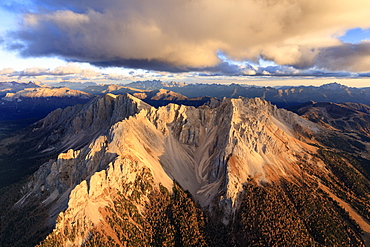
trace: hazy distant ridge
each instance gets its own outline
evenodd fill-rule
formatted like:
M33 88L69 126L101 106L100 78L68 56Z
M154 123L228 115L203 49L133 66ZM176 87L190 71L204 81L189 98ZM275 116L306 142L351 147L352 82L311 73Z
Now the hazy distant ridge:
M212 97L216 97L222 99L223 97L232 98L245 97L250 98L259 97L271 102L280 107L287 107L310 101L342 103L344 102L359 103L365 104L370 106L370 87L366 88L359 88L349 87L336 83L331 83L320 86L295 86L269 87L247 86L239 84L232 84L228 85L220 84L189 84L174 82L163 82L155 80L151 81L133 82L122 86L122 88L130 88L130 91L126 89L123 93L134 93L134 89L141 90L148 90L150 91L162 89L166 89L190 98L207 96ZM89 90L93 87L86 87L83 91L96 94L101 94L109 92L118 93L117 89L111 91L107 90L107 86L96 86L93 91Z

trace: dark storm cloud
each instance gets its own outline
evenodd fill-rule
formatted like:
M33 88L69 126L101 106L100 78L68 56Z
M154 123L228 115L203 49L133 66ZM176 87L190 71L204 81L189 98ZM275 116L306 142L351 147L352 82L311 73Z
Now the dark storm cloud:
M275 66L259 67L231 65L229 64L232 68L228 68L227 70L217 67L208 69L207 72L197 73L198 76L203 76L207 77L228 75L229 76L244 76L267 77L323 77L349 78L368 77L368 74L359 74L347 72L339 71L331 71L316 69L298 69L291 66L285 66L279 65Z
M370 77L370 73L360 73L359 72L358 77Z
M316 69L297 69L292 66L283 66L279 65L281 66L268 66L263 68L259 68L256 72L256 76L264 76L268 75L285 77L288 76L314 77L352 77L357 76L354 74L349 72L337 71L331 71Z
M370 42L365 42L358 44L354 44L346 43L341 45L335 46L320 50L318 54L315 58L314 63L316 66L324 69L337 71L344 70L348 70L356 72L369 71L370 69Z
M135 69L142 69L151 70L164 71L177 73L182 72L188 72L193 70L184 66L173 66L164 62L160 61L144 59L121 59L115 60L111 59L113 60L103 61L99 61L93 62L88 60L84 62L89 62L93 65L100 67L127 67Z
M69 61L86 62L102 67L117 66L174 72L203 71L228 75L239 74L249 75L258 74L280 74L280 71L259 71L253 68L243 67L226 62L219 57L220 51L230 59L237 61L257 61L261 57L281 65L291 66L300 69L313 68L362 72L370 71L368 60L369 54L369 46L361 44L350 47L338 40L338 36L352 27L369 28L368 11L370 4L369 0L305 1L235 0L231 1L211 0L188 1L178 0L159 0L147 1L111 0L107 1L87 0L76 1L68 0L30 0L27 6L30 11L25 11L20 27L9 35L6 41L9 49L17 50L26 57L59 56ZM342 62L337 59L343 57Z

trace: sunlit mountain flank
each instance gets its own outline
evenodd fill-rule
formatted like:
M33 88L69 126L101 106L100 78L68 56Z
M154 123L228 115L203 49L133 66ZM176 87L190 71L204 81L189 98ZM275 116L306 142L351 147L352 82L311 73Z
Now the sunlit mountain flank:
M106 246L370 246L370 29L368 0L339 1L205 0L194 1L166 0L141 1L5 0L0 3L0 247Z

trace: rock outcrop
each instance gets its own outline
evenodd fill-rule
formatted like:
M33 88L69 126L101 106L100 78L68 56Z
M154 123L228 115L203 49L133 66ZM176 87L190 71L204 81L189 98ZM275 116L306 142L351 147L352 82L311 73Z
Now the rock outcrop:
M69 149L78 149L88 144L101 135L106 135L112 125L137 113L142 109L151 108L147 104L130 95L119 95L107 94L99 98L95 98L88 104L72 106L64 109L58 109L52 112L46 117L30 126L32 130L25 135L21 140L25 143L32 143L33 147L28 150L34 154L41 154L45 155L45 153L56 154L67 151Z

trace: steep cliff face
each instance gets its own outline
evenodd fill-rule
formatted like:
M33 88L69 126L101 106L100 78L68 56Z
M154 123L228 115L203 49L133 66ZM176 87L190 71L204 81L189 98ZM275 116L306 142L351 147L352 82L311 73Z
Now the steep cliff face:
M111 94L107 94L101 97L93 99L90 103L82 105L78 105L61 109L60 108L50 113L48 116L32 125L31 126L32 130L24 135L21 141L25 143L32 143L34 147L27 150L35 154L44 153L57 154L72 148L74 149L83 147L101 135L105 135L106 133L113 124L137 113L142 109L151 108L147 104L130 95L122 95L118 96Z
M168 222L166 239L173 235L175 243L186 243L185 233L181 230L185 221L173 218L178 212L174 196L180 194L196 224L183 229L193 229L199 236L197 244L204 245L202 231L208 231L204 225L209 224L212 232L232 234L239 231L235 224L246 227L247 221L244 210L249 206L246 196L254 188L262 187L274 199L265 205L283 205L282 200L289 202L285 208L299 211L301 206L294 204L296 187L317 187L316 177L324 178L327 185L333 184L332 172L318 153L317 142L314 137L326 133L325 129L288 111L280 109L261 99L222 99L197 108L173 104L156 109L129 95L123 96L106 95L88 105L76 107L53 113L39 123L36 131L49 130L50 126L61 126L58 122L63 123L63 128L54 130L58 135L53 144L74 148L41 166L24 189L27 193L15 206L19 208L38 197L52 225L56 216L60 212L54 231L43 244L47 246L59 243L68 246L90 244L100 236L119 245L132 244L135 238L140 236L141 242L158 240L160 232L154 233L156 224ZM147 215L153 203L157 208L152 212L160 212L161 205L170 205L161 216ZM295 236L316 239L313 233L303 225L304 230ZM350 230L350 241L359 241L355 230ZM249 238L243 235L239 238L234 234L233 243ZM211 218L207 220L198 212L200 208ZM311 191L304 194L310 198L318 196ZM289 225L293 226L294 219L301 216L291 216ZM229 224L231 230L218 230ZM192 199L188 198L181 189L188 191ZM49 135L44 137L44 143L49 143ZM281 195L283 199L276 201L276 195ZM253 194L251 200L258 200L257 195ZM324 195L320 195L321 200L329 200ZM158 223L149 219L159 217ZM141 236L146 231L151 237ZM301 221L308 219L302 214ZM259 202L263 209L264 202Z
M104 205L104 198L100 198L102 191L107 188L123 192L119 184L126 184L132 182L130 176L136 176L129 166L135 166L135 170L148 169L156 186L161 184L171 190L173 180L178 182L184 189L189 191L203 207L220 204L224 206L226 220L236 208L238 196L242 191L242 187L249 177L261 182L269 182L284 176L290 176L301 172L296 160L303 154L309 155L308 162L315 159L309 154L315 150L297 139L293 130L293 123L312 132L320 131L315 125L287 111L278 109L263 100L255 99L225 99L216 106L206 106L198 108L182 106L173 104L157 109L149 107L140 101L129 96L119 96L107 95L83 110L76 111L72 108L52 114L40 122L38 131L59 125L54 121L64 121L63 133L56 129L54 133L62 133L58 138L58 145L72 146L89 138L93 140L89 145L77 151L71 150L64 154L59 155L57 160L44 164L34 176L34 180L29 185L29 189L36 195L50 194L42 203L48 204L54 202L54 210L60 210L65 208L68 196L72 189L70 204L71 210L81 211L73 205L79 205L76 201L80 200L86 203L86 198L97 197L102 201L100 205ZM320 162L312 162L313 166L323 167ZM101 188L97 188L95 184L106 184ZM103 130L112 125L109 131ZM97 217L98 211L91 216ZM76 192L79 196L75 198Z

